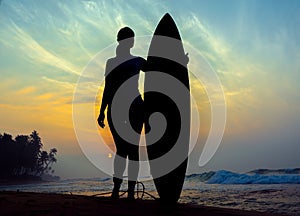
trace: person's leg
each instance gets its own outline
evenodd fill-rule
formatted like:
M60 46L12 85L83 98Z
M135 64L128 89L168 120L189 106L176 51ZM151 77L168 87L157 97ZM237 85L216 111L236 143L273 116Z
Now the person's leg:
M114 185L111 196L113 199L118 199L119 197L119 193L121 185L123 180L115 177L113 177L113 181Z
M116 178L123 179L123 175L126 167L126 159L127 155L126 152L122 151L122 148L115 147L117 148L116 154L114 160L114 177Z
M139 168L139 148L140 147L131 145L131 147L128 156L129 161L128 166L128 198L130 199L134 199L134 191L138 176Z
M134 191L136 183L138 178L139 168L139 148L140 136L142 128L143 123L137 122L141 125L138 125L138 132L140 132L136 135L135 142L134 144L128 144L128 157L129 161L128 166L128 198L130 199L134 199Z
M126 143L123 140L116 131L113 125L112 120L110 114L108 116L108 121L110 128L115 144L116 148L116 152L114 160L114 168L113 181L114 185L112 193L112 198L119 198L119 192L123 179L123 175L126 167L126 163L127 153L125 148L124 148Z
M132 127L135 131L137 136L133 139L135 140L133 144L129 144L128 147L128 157L129 161L128 166L128 179L129 177L128 186L128 198L130 199L134 199L134 191L138 176L139 168L139 147L140 137L144 121L144 106L142 98L140 96L135 99L135 100L130 108L129 115L130 122Z
M123 180L123 176L126 166L126 152L125 154L123 150L122 152L122 148L118 147L120 145L116 145L116 150L117 148L116 154L114 160L114 173L113 177L114 187L112 193L112 197L114 198L118 198L119 196L119 191Z
M128 174L129 180L136 181L138 176L139 166L139 147L140 137L144 121L144 105L141 96L138 96L133 102L129 110L129 118L132 129L134 129L135 133L132 138L132 139L134 143L128 143L128 148L127 146L128 152L129 163L128 166Z
M130 144L130 147L128 153L128 160L129 158L128 167L128 176L129 180L131 180L136 181L138 177L139 167L139 146L134 145Z

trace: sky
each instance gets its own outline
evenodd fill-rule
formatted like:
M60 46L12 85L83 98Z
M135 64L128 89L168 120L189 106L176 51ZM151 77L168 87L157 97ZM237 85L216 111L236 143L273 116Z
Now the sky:
M300 84L300 1L266 0L262 1L230 0L223 1L219 0L153 1L124 0L100 1L70 0L72 1L2 0L0 4L0 70L1 74L0 97L0 134L9 133L15 136L19 134L29 134L34 130L39 131L45 149L56 147L58 151L58 162L55 166L56 174L63 178L84 177L94 177L102 174L83 152L75 128L80 126L74 124L74 93L78 88L78 80L82 78L87 68L92 67L96 81L82 89L85 96L76 101L76 108L83 106L81 114L86 112L85 106L93 107L92 112L96 115L103 84L104 63L113 53L118 30L126 25L134 29L136 37L151 36L159 20L166 13L170 13L175 20L185 46L185 51L190 53L190 70L201 77L201 71L196 67L200 54L214 72L224 92L226 104L226 124L223 138L218 149L209 162L200 167L198 163L211 124L211 102L207 94L208 87L204 81L197 82L191 74L191 91L196 102L201 124L200 131L191 131L198 141L190 156L188 172L193 173L224 169L243 172L258 168L284 168L300 166ZM113 150L113 145L107 126L105 130L93 130L93 134L101 134ZM147 46L135 52L145 57L147 53ZM97 65L90 65L95 56L100 59ZM96 98L91 92L98 92ZM138 43L144 40L136 40L136 47Z

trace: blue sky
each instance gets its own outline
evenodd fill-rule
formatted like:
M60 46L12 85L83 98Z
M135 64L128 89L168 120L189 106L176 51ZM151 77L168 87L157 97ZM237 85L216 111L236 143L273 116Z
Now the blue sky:
M191 172L215 169L228 169L240 171L263 167L271 168L300 166L299 152L300 106L300 2L296 0L233 1L223 0L200 1L196 0L178 1L135 1L131 0L99 1L72 1L2 0L0 7L0 69L1 75L0 98L0 133L6 132L14 134L30 133L34 129L39 131L47 149L54 145L59 151L59 162L56 169L59 175L74 176L86 175L94 176L97 171L82 154L74 133L72 121L72 99L75 86L82 71L95 54L115 42L117 30L127 25L133 28L137 36L151 35L163 14L169 12L175 20L185 43L200 52L215 70L222 84L226 98L227 110L227 122L224 137L219 149L213 158L206 166L199 168L197 162L201 149L201 145L195 151L190 159ZM80 174L76 168L75 161L79 161L85 172ZM196 60L190 55L191 61Z

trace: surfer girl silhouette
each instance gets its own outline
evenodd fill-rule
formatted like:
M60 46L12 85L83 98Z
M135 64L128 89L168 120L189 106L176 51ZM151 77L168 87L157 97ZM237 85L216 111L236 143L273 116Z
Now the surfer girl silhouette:
M129 50L134 46L134 31L128 27L120 29L117 36L118 45L116 49L116 56L107 60L105 72L105 88L104 88L98 123L100 127L104 128L105 111L107 106L107 121L115 143L116 149L116 155L114 161L114 172L113 179L114 187L112 193L112 198L119 198L119 190L123 180L123 176L126 165L126 158L128 157L129 161L128 166L128 199L134 199L134 190L138 176L139 166L139 142L144 120L144 114L143 101L138 88L139 71L144 70L146 60L141 57L133 56ZM129 139L125 138L123 132L121 137L120 129L126 131L130 127L136 132L134 136ZM121 114L128 99L129 98L135 98L130 105L129 112L125 114ZM118 106L114 106L113 100L118 100ZM115 97L117 91L121 86L122 90L118 92L117 97Z

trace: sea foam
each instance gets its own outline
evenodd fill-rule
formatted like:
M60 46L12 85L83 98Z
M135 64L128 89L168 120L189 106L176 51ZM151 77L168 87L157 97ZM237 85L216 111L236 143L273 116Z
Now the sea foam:
M286 169L286 172L282 170L269 170L265 169L264 172L256 170L246 173L237 173L225 170L221 170L214 172L210 172L199 174L194 174L187 176L187 180L196 180L210 184L300 184L300 174L298 173L298 169Z

